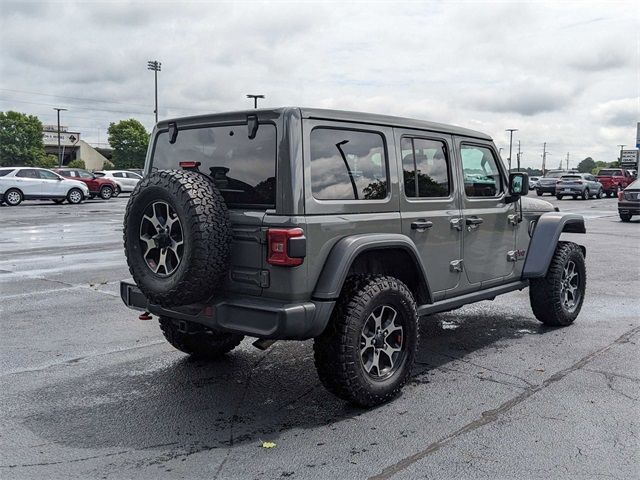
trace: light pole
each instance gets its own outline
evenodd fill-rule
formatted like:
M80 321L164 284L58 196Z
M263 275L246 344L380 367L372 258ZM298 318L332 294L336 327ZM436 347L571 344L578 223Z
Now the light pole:
M619 165L620 167L622 164L622 158L623 150L626 145L622 144L617 145L620 147Z
M520 171L521 169L521 143L519 139L518 141L518 145L517 162L517 170Z
M156 60L148 61L148 70L154 71L155 83L155 111L154 109L155 117L155 122L158 123L158 85L158 72L161 71L161 62Z
M566 161L566 170L569 171L569 162L570 152L567 152Z
M254 101L254 109L257 109L257 102L259 98L264 100L265 96L261 94L246 94L247 98L252 98Z
M511 172L512 154L512 141L513 133L514 131L518 131L518 129L506 129L505 131L506 131L510 132L510 140L509 155L508 162L509 168L509 172Z
M58 155L58 159L59 167L63 167L63 159L61 153L60 129L60 111L67 111L67 109L54 107L53 109L57 111L57 137Z

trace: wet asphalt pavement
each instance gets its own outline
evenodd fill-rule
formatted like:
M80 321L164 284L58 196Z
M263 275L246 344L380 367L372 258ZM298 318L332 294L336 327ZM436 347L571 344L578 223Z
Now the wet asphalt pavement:
M0 479L174 478L241 479L310 478L623 478L640 478L640 301L640 219L625 225L618 220L615 199L553 202L563 209L586 215L588 235L566 235L586 245L588 280L586 301L575 325L564 329L542 328L530 310L527 290L423 319L418 360L411 382L397 400L368 411L354 408L330 395L321 386L314 369L311 342L279 342L263 353L248 342L214 365L191 360L165 343L155 321L141 321L119 301L118 280L129 276L122 249L122 218L127 198L105 202L93 201L77 206L30 202L14 208L0 206ZM273 441L276 448L260 448L260 441Z

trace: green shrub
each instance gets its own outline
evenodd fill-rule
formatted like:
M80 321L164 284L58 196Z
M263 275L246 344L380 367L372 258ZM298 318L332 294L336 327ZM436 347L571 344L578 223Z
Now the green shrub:
M43 155L39 157L36 161L34 166L44 168L56 168L58 165L58 158L54 155L48 154L50 155Z
M70 162L69 161L68 167L72 168L81 169L86 169L85 163L84 161L80 159L77 159Z

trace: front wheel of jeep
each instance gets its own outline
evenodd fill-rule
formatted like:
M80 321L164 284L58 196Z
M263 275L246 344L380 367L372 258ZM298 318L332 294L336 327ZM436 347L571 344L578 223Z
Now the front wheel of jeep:
M409 378L416 354L418 341L418 320L415 300L406 285L391 276L352 276L347 279L326 329L314 342L314 358L320 380L327 389L340 398L361 406L370 407L383 403L398 395Z
M243 339L243 335L214 331L203 326L195 324L192 322L181 322L169 317L160 317L159 321L162 332L168 342L175 348L196 358L209 360L216 359L229 352L239 345Z
M532 310L537 319L548 326L567 326L573 323L580 311L585 297L586 277L586 270L583 252L577 244L570 242L558 242L554 255L545 277L531 279L529 291Z

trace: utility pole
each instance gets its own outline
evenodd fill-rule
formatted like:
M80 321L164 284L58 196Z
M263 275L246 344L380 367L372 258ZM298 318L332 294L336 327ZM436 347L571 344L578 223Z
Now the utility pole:
M67 111L67 109L54 107L53 109L57 111L57 137L58 155L58 159L59 167L63 167L63 157L61 153L60 127L60 111Z
M158 123L158 72L161 71L161 62L155 60L152 61L148 61L148 70L154 71L155 83L155 107L154 111L155 115L155 122Z
M548 152L546 150L546 142L544 142L543 145L542 164L542 174L544 177L546 170L546 156Z
M257 101L260 97L260 99L264 99L265 97L264 95L260 94L246 94L247 98L252 98L254 101L254 109L257 109Z
M569 168L569 160L570 154L571 153L567 152L566 159L566 169L568 172Z
M617 145L620 147L619 165L620 167L622 164L622 156L623 150L626 145L622 144Z
M517 129L506 129L505 131L511 132L510 133L510 139L509 156L508 161L509 173L511 172L512 154L512 142L513 132L519 130Z
M521 169L521 143L519 139L518 141L518 145L517 162L517 170L520 171Z

